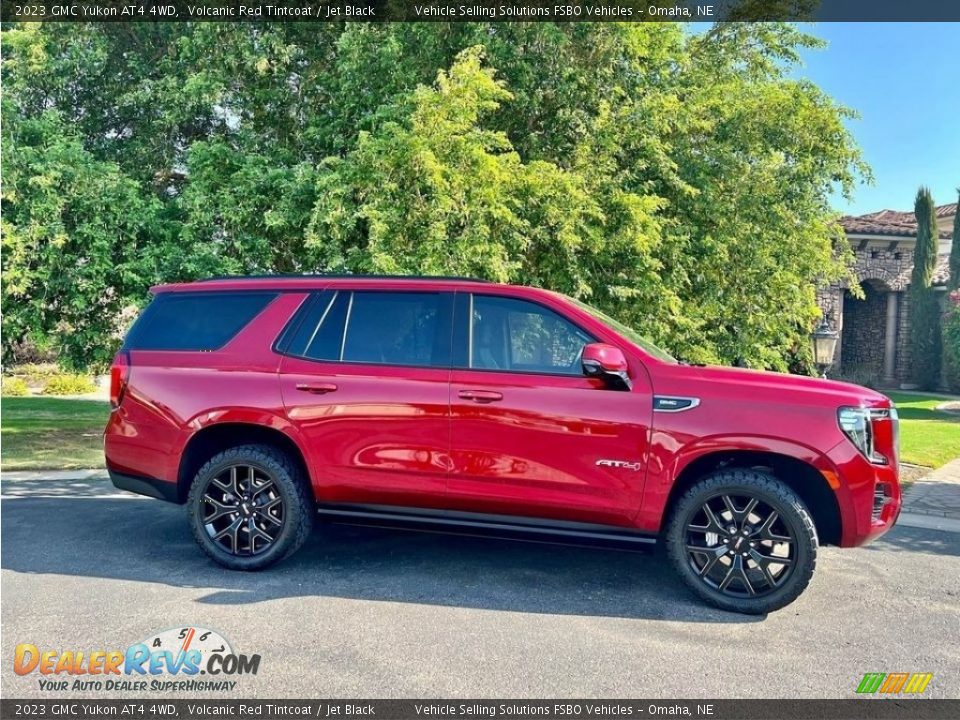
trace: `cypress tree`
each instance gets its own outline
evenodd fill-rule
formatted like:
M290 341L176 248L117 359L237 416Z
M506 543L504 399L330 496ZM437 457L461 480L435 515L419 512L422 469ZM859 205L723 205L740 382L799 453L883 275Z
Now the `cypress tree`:
M922 389L933 390L937 388L941 363L941 343L940 310L936 294L931 285L937 260L938 234L934 201L928 188L920 187L915 204L915 214L917 221L917 239L914 252L914 262L910 290L910 332L912 356L911 369L911 380Z
M951 252L949 258L949 275L948 286L951 290L956 289L960 289L960 197L958 199L957 211L954 218ZM960 187L957 189L958 196L960 196Z
M951 253L949 259L949 272L948 287L952 291L948 305L948 314L945 316L942 341L945 358L945 383L952 392L960 392L960 304L955 297L960 290L960 199L958 199L957 213L954 219ZM957 194L960 195L960 187Z

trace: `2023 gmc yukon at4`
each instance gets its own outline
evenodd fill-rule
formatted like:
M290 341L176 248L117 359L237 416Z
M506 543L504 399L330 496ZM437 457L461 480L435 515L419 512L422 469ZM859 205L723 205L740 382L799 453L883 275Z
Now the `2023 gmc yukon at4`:
M826 380L730 368L682 365L622 324L575 300L548 291L464 279L306 276L224 279L156 287L153 300L131 330L112 367L112 413L104 435L107 465L116 487L187 506L195 540L212 559L229 568L251 570L267 567L293 553L305 541L318 514L340 521L457 529L542 539L564 535L574 539L640 545L662 540L680 575L697 594L724 609L759 614L788 605L804 590L814 570L819 543L857 547L890 529L900 510L897 413L888 398L864 388Z

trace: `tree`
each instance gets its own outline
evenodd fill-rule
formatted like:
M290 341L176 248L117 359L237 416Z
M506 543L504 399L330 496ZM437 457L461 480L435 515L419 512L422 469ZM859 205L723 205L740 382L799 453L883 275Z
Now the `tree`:
M814 86L789 76L801 52L818 47L818 41L788 23L722 24L697 35L671 23L151 24L41 24L14 27L4 32L4 160L20 170L23 188L46 173L43 152L24 165L16 161L20 129L52 112L59 116L63 137L124 201L125 214L83 201L83 188L64 184L64 203L80 202L85 224L116 238L135 231L138 251L121 281L109 272L99 293L126 307L144 303L148 284L225 273L328 270L467 273L554 288L591 302L692 361L746 363L783 370L808 361L808 334L817 317L814 285L848 276L849 248L833 249L839 231L829 200L835 188L847 193L866 170L844 122L852 115ZM5 352L34 327L41 342L58 318L39 283L5 299ZM9 220L12 273L30 258L49 276L65 272L52 253L16 251L35 196L28 193ZM110 355L117 341L91 318L74 320L90 341L68 356L81 365ZM57 284L57 307L72 305L84 284ZM111 242L87 246L105 268L118 256Z
M957 208L955 213L951 249L949 257L949 270L948 289L960 289L960 198L958 198ZM960 188L958 188L958 195L960 195Z
M165 251L176 252L172 246L162 243L161 205L153 198L139 194L136 184L122 175L115 164L95 159L70 134L57 112L49 110L36 118L18 122L11 142L4 142L3 227L3 334L8 340L30 340L40 346L54 348L65 365L78 367L105 366L118 343L129 298L157 280L156 261Z
M946 385L953 392L960 392L960 202L958 202L957 214L955 215L951 250L949 258L949 271L948 288L951 292L948 297L947 313L943 317L943 348L945 359Z
M914 252L914 265L911 277L910 294L911 380L922 389L933 390L937 388L942 359L941 350L940 310L937 296L931 286L937 258L938 231L936 221L936 209L929 188L921 187L918 192L915 204L915 214L917 221L917 239Z
M524 164L504 133L485 129L482 121L512 97L492 69L481 67L482 49L476 47L460 52L449 71L439 71L434 87L421 86L398 102L413 109L407 123L388 122L376 133L362 135L357 149L344 158L327 160L321 172L318 198L308 236L308 247L314 249L322 267L353 272L455 274L478 276L500 281L543 285L576 295L645 294L646 306L669 299L671 290L658 281L655 249L659 239L656 199L623 192L600 203L603 189L583 175L540 160Z

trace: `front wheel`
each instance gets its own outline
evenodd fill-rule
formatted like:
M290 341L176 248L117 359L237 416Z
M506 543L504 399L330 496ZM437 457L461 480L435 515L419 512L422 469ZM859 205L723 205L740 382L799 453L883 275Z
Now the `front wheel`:
M792 489L767 472L749 469L720 470L701 480L683 495L674 508L666 533L666 546L668 555L683 579L700 597L725 610L749 614L761 614L782 608L795 600L808 585L815 567L818 539L813 521L805 505Z
M294 552L305 542L312 528L314 513L307 480L287 455L278 449L265 445L245 445L226 450L212 457L195 475L188 498L187 506L194 537L206 554L221 565L234 570L259 570L280 561Z

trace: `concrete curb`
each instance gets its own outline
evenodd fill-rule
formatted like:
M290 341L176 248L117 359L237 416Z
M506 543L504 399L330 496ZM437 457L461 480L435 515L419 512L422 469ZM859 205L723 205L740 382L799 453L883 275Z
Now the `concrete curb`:
M960 519L949 518L931 515L908 512L902 512L897 521L896 526L901 526L935 530L947 532L960 533Z
M105 468L96 468L92 469L72 470L59 471L55 470L4 471L0 472L0 481L13 481L38 480L42 479L64 481L75 481L93 479L108 479L109 476Z

